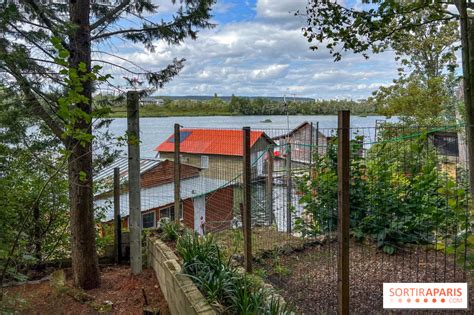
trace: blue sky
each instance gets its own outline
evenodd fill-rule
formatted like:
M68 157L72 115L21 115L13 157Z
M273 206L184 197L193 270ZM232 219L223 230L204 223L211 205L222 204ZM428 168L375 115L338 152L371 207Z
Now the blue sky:
M169 46L161 42L157 42L155 52L146 51L143 47L122 43L114 44L111 48L112 52L133 61L146 69L154 70L166 66L174 57L187 59L184 70L162 89L154 93L161 95L217 95L278 96L293 94L298 96L327 99L332 98L348 98L357 99L367 97L381 85L388 85L397 75L393 54L389 52L372 56L368 61L359 55L349 53L344 56L342 61L335 63L326 48L312 52L300 29L305 26L305 18L292 14L297 10L304 10L307 0L218 0L213 12L213 22L218 25L210 30L202 30L196 41L186 40L181 46ZM156 0L161 7L161 15L169 16L175 9L168 0ZM115 77L119 78L123 75L116 72Z

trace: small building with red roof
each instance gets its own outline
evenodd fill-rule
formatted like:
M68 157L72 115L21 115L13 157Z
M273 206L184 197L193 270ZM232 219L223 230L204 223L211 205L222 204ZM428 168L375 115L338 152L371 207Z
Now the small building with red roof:
M180 153L181 163L201 168L202 175L210 178L231 180L242 173L243 145L243 130L215 129L181 129L180 138ZM264 174L264 157L266 153L275 143L262 131L251 131L250 139L252 171L254 175L260 176ZM165 159L174 159L174 135L170 135L165 141L155 148L159 157Z

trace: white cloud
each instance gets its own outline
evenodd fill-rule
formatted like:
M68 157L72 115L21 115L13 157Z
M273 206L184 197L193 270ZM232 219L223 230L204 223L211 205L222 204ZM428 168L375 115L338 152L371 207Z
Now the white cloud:
M283 73L287 70L288 66L289 65L285 65L275 64L274 65L270 65L260 69L256 69L251 72L251 78L257 80L264 80L275 79L285 74Z
M165 95L188 95L192 94L211 95L215 93L219 95L247 95L280 96L286 93L295 93L299 96L322 98L347 97L355 99L368 96L378 86L390 83L397 73L392 53L372 56L368 61L358 54L346 53L341 62L335 63L327 50L323 48L315 52L310 50L309 46L300 29L305 24L288 12L303 8L307 0L284 0L280 1L257 0L256 15L253 20L221 24L214 29L201 31L196 41L187 40L181 46L169 46L162 42L157 42L155 52L151 53L138 46L126 49L117 49L116 53L122 57L131 60L147 70L155 70L165 67L174 57L186 59L185 67L181 73L157 93ZM233 10L231 0L219 1L222 11L227 6L229 10ZM114 68L114 75L118 80L127 73ZM112 57L106 57L124 66L128 66L125 62Z
M271 0L258 0L256 6L257 12L257 16L261 18L267 19L288 20L294 17L294 14L298 11L305 11L305 7L307 3L307 0L277 0L279 1Z
M223 14L221 13L226 13L230 10L235 7L235 3L224 1L219 0L214 6L213 8L213 12L216 13Z

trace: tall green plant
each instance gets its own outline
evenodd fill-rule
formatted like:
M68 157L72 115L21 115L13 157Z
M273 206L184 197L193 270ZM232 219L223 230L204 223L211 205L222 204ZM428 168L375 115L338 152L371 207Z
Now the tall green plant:
M392 127L386 134L382 133L379 143L373 145L364 156L360 156L361 145L357 138L352 143L350 207L352 233L359 238L370 238L376 240L378 247L390 254L394 253L398 247L404 244L419 244L454 243L458 232L468 229L466 217L468 198L466 191L467 183L464 177L451 174L445 169L450 166L442 161L435 147L431 144L426 132L420 132L410 135L403 134L399 137L395 136ZM316 158L315 175L307 174L300 183L299 187L303 195L300 202L304 204L306 214L310 215L311 221L298 219L298 228L305 234L317 234L335 229L337 220L337 194L336 147L335 143L330 143L326 154Z
M217 306L217 304L225 308L224 313L239 314L294 314L291 305L282 303L255 281L248 276L239 272L230 266L229 261L226 261L218 245L211 234L201 237L195 234L186 233L178 239L176 248L178 253L183 260L183 272L192 278L209 301Z
M337 184L338 180L337 167L337 138L333 138L328 144L325 154L315 154L315 165L311 173L304 174L298 182L298 188L302 196L299 201L304 207L305 214L309 216L310 220L299 218L295 222L297 230L303 233L303 235L314 235L335 230L337 227ZM367 195L367 184L362 178L365 173L365 161L360 155L362 148L362 137L358 136L351 142L351 163L350 167L351 177L350 183L351 187L350 203L351 205L351 222L358 221L364 216L364 206Z

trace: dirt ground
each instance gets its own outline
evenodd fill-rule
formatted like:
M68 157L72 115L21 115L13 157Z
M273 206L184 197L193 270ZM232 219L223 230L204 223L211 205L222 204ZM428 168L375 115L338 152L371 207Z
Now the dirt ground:
M255 258L266 252L278 249L293 248L302 247L306 240L300 237L291 236L286 233L279 232L272 227L252 227L252 252ZM226 251L242 255L243 253L243 234L241 229L235 230L225 230L214 234L217 241Z
M4 296L3 307L9 302L10 308L14 313L23 314L118 314L142 314L145 303L143 289L147 298L149 306L160 309L161 314L169 314L169 309L152 269L146 269L138 276L131 275L129 266L102 267L101 272L102 283L100 288L86 291L88 295L92 296L93 300L85 302L80 302L68 294L59 292L51 287L49 281L6 288ZM71 286L70 273L66 269L67 285Z
M452 257L446 256L441 252L421 247L408 249L393 255L387 255L376 249L374 245L351 242L350 261L350 306L351 314L398 314L402 312L383 311L382 289L384 282L468 282L470 293L469 305L474 305L474 291L472 278L463 272L460 266L454 263ZM337 247L336 241L329 245L318 245L286 255L277 255L265 259L255 265L256 272L261 274L278 289L286 300L294 303L299 314L336 314L337 263L336 259ZM439 314L473 314L473 310L464 312L439 312ZM423 313L430 314L435 313L431 311ZM412 310L409 314L415 314ZM415 312L419 314L424 312Z

